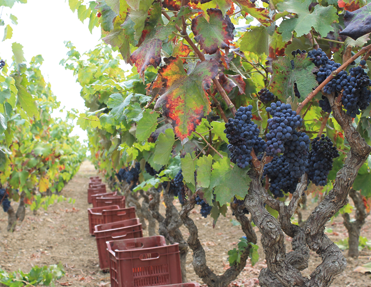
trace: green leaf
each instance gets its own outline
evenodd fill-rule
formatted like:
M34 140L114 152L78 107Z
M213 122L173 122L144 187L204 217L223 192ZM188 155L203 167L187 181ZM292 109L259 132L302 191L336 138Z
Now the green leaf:
M102 15L101 16L101 26L104 31L109 32L113 30L114 28L114 27L113 23L114 19L117 15L108 5L104 3L104 4L98 6Z
M230 266L234 265L237 260L238 256L238 252L236 248L232 249L234 250L229 250L228 253L229 256L228 259Z
M367 198L371 197L371 185L370 183L371 173L366 172L368 173L362 174L358 174L353 184L353 189L361 191L361 194Z
M124 113L125 108L130 104L130 100L132 96L133 95L130 95L124 99L124 97L119 93L115 93L110 96L108 101L107 103L107 107L111 109L112 109L110 113L115 119L119 119Z
M17 0L0 0L0 7L3 6L7 7L12 8L14 4L16 1Z
M5 41L7 39L11 39L13 34L13 30L11 26L9 25L8 24L4 30L4 34L3 41Z
M18 102L19 104L29 117L36 117L38 120L40 116L35 101L32 96L27 90L23 84L22 83L22 78L17 76L16 81L16 86L18 90Z
M236 164L233 169L229 166L229 161L222 160L213 164L213 168L210 187L215 187L215 191L216 199L221 205L225 203L229 203L234 196L238 196L243 199L247 194L249 186L251 179L247 175L247 171L239 168Z
M79 0L69 0L69 5L70 9L74 12L81 4L81 1Z
M225 129L225 123L213 121L212 123L211 121L211 125L213 128L213 132L225 142L228 143L228 140L224 131Z
M13 43L12 44L12 49L15 60L17 64L20 64L25 61L25 60L23 52L23 46L20 44L15 42Z
M194 177L195 169L196 166L195 161L194 161L189 153L187 153L185 157L181 159L182 172L184 179L187 183L191 183L194 187L195 185L195 181Z
M252 266L253 266L257 263L259 259L259 255L258 250L259 246L255 244L251 243L249 243L251 246L250 253L249 257L250 256Z
M156 130L158 124L157 121L159 114L148 109L144 111L142 119L139 121L137 127L136 132L136 136L139 142L140 141L144 141L148 139L152 132Z
M210 17L209 21L206 20L202 14L198 16L192 20L192 30L195 36L195 40L199 43L201 48L208 54L213 54L220 48L225 48L229 47L229 42L233 40L233 36L234 26L230 20L229 16L223 17L221 10L217 9L208 9L207 12Z
M307 54L303 54L294 58L294 69L292 69L291 60L287 57L280 57L275 61L273 63L273 76L269 90L284 102L286 102L289 97L291 96L292 108L296 110L296 106L306 98L318 84L316 80L315 76L312 72L314 65L309 59L304 56ZM298 90L300 94L300 100L295 96L294 87L294 83L296 83Z
M264 54L267 55L269 54L268 47L269 47L268 42L268 36L267 29L263 26L255 27L253 26L248 29L241 38L240 49L242 51L252 52L258 55Z
M156 102L155 108L162 106L165 115L172 119L176 135L182 140L191 134L195 129L202 118L210 112L210 103L207 95L205 89L216 75L218 70L218 66L216 62L205 61L199 62L191 73L187 75L182 62L181 58L168 58L166 66L162 67L159 72L163 80L166 91Z
M253 17L257 19L261 24L265 26L269 26L272 21L270 20L269 13L268 9L261 8L257 8L254 3L251 2L253 1L239 0L232 0L241 7L241 9L249 14Z
M281 12L285 11L297 14L297 18L292 18L287 20L283 20L279 28L279 30L282 34L284 41L289 41L291 38L292 32L295 31L297 37L307 34L311 31L312 27L323 37L326 37L328 33L334 29L331 24L336 21L338 23L337 9L333 6L330 5L326 7L320 5L316 5L312 13L308 10L309 6L312 2L311 0L289 0L278 4L278 8Z
M151 5L153 1L151 0L128 0L127 3L131 8L129 16L131 20L135 23L134 27L135 33L135 40L139 40L142 35L143 30L145 26L145 22L148 16L148 12Z
M12 14L10 14L9 18L10 18L13 24L16 25L18 24L18 18Z
M197 162L197 186L203 187L204 188L208 188L210 184L211 176L211 171L212 161L213 159L211 155L207 155L209 156L204 156L199 158Z
M156 142L156 145L155 150L153 156L153 161L157 164L162 166L167 164L169 160L174 142L175 142L174 133L172 129L167 129L165 132L160 134Z

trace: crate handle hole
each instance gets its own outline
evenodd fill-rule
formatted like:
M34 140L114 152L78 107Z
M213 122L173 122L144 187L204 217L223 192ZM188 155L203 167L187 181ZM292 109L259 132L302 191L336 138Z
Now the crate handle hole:
M139 259L142 261L156 260L160 258L160 254L158 253L142 253L141 255L140 253Z

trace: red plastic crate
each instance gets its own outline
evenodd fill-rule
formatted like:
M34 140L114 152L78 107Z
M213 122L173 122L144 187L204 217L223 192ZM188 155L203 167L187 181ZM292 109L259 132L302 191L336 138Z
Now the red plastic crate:
M112 205L117 205L121 207L119 208L125 208L125 196L104 196L106 195L99 197L95 198L96 207L100 207ZM94 204L93 206L95 207Z
M101 188L88 188L88 203L91 204L92 202L92 198L90 197L94 194L105 193L107 192L106 189L106 188L105 186Z
M103 186L103 189L106 185L106 184L99 182L90 182L88 187L91 188L102 188Z
M90 181L95 180L99 179L98 180L101 178L98 176L91 176L93 177L89 177Z
M91 199L93 207L98 207L96 201L97 198L104 196L116 196L117 194L117 192L112 192L110 193L105 193L93 194L91 197Z
M199 287L201 286L197 283L193 282L189 282L187 283L172 284L166 285L158 285L158 287ZM145 287L149 287L151 286L147 286Z
M104 270L109 268L109 255L107 251L106 241L110 241L120 239L129 239L134 238L143 237L142 228L138 218L133 218L133 219L98 225L95 226L94 234L96 238L98 252L99 258L99 262L100 268Z
M88 208L89 222L89 231L91 235L94 235L94 226L99 224L110 223L129 219L136 218L135 211L135 207L127 208L121 208L116 205L92 208Z
M109 253L110 261L110 265L111 287L128 287L151 286L158 286L177 283L182 283L179 249L179 244L167 245L164 236L154 236L150 237L112 241L107 242L107 249Z

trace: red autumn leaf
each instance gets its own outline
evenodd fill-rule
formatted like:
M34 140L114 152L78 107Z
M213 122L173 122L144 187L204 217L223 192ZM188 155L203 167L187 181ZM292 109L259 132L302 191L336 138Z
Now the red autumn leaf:
M272 21L269 16L269 12L267 9L263 8L256 8L255 4L248 0L233 0L234 2L240 6L242 10L258 20L259 22L265 26L269 26Z
M351 12L356 10L360 8L358 1L352 1L346 0L345 2L342 0L338 0L338 5L340 8L344 8L344 10L349 11Z
M175 29L171 24L166 26L160 27L156 30L152 30L151 33L146 36L145 39L138 49L134 51L134 53L130 56L130 60L134 63L137 68L138 73L143 77L145 71L147 67L151 65L157 68L161 62L161 52L163 41L168 40L169 37Z
M192 30L195 36L195 40L199 43L201 47L206 53L210 54L214 54L220 48L225 48L229 47L229 43L233 40L233 36L234 26L230 20L229 16L223 17L221 10L217 9L208 9L207 12L210 17L209 22L201 15L198 16L192 20Z
M190 47L187 45L183 44L183 42L178 42L180 43L176 46L175 47L173 51L173 56L176 57L187 57L190 53L192 51ZM183 63L187 60L183 59Z
M163 80L163 84L165 88L165 92L156 102L155 108L162 107L165 115L173 121L174 129L177 136L182 140L191 134L195 130L202 117L210 113L210 102L206 90L209 89L212 79L217 75L218 69L218 64L213 61L209 61L199 62L191 73L187 75L182 62L180 58L172 57L166 60L167 65L161 68L159 72Z
M222 86L227 93L228 94L234 89L232 88L238 87L239 93L240 94L244 94L245 92L246 84L243 79L241 75L226 75L222 73L220 74L219 75L219 81Z
M162 4L164 8L168 8L167 9L176 11L180 9L181 5L181 0L164 0Z

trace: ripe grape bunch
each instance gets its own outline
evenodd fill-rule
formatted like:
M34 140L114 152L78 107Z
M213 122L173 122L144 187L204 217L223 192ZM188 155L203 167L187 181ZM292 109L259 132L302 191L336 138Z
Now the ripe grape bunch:
M0 60L0 71L5 65L6 64L4 60Z
M293 140L293 136L295 129L301 126L303 121L299 114L298 116L295 111L291 110L291 105L287 104L283 104L279 101L275 103L272 103L270 107L266 108L266 111L274 117L268 119L268 126L269 132L266 136L267 140L267 147L266 149L267 155L272 156L280 153L285 152L285 148L284 143L290 140Z
M158 171L157 171L147 162L146 161L145 168L146 171L149 175L154 176L155 176L159 174L163 169L163 167Z
M137 185L139 179L140 169L140 164L137 162L134 167L130 168L132 169L122 168L120 169L117 175L116 175L120 182L125 181L129 184L132 184L130 189L133 190Z
M240 107L235 115L234 119L230 118L226 124L226 128L224 131L229 141L228 149L231 153L230 155L231 161L237 164L240 168L244 168L248 166L252 160L251 153L253 148L256 154L264 151L266 147L265 141L259 137L259 129L255 123L251 121L252 115L252 106L250 105L246 107Z
M309 155L309 163L307 169L308 177L312 182L318 186L325 186L327 183L328 173L332 170L333 164L333 160L339 156L339 154L336 148L328 137L322 134L321 137L317 137L312 140L312 149Z
M201 212L200 210L201 215L205 218L207 218L207 217L211 212L212 208L213 207L208 204L202 199L197 195L196 200L196 204L201 206Z
M282 191L293 193L295 191L299 178L305 173L308 162L310 138L305 133L295 131L292 135L292 139L287 141L284 146L284 154L279 156L275 155L272 161L264 166L264 172L263 174L268 176L270 180L270 189L275 197L283 197Z
M0 189L0 205L1 203L4 211L5 212L7 212L9 209L11 205L9 200L8 198L8 194L7 194L5 189Z
M364 71L362 67L367 63L363 59L360 63L361 66L350 68L349 73L344 70L340 72L328 83L327 83L323 89L324 93L329 94L334 93L337 98L342 91L342 96L341 100L343 105L346 110L348 115L354 118L363 110L367 108L371 101L371 92L369 88L371 85L371 81L368 76ZM330 60L324 52L320 49L316 50L313 50L308 53L308 56L319 69L317 73L316 78L319 84L321 83L330 75L341 66L340 64ZM331 108L327 97L322 96L322 99L319 103L320 107L326 112L331 112Z
M179 171L174 178L175 179L169 182L167 181L166 182L162 182L162 186L166 192L168 185L170 182L169 193L171 194L178 197L179 201L182 205L184 205L185 195L185 191L184 187L182 170L180 169Z
M267 89L261 89L258 93L260 101L265 104L266 104L274 100L275 98L274 94L272 93Z

